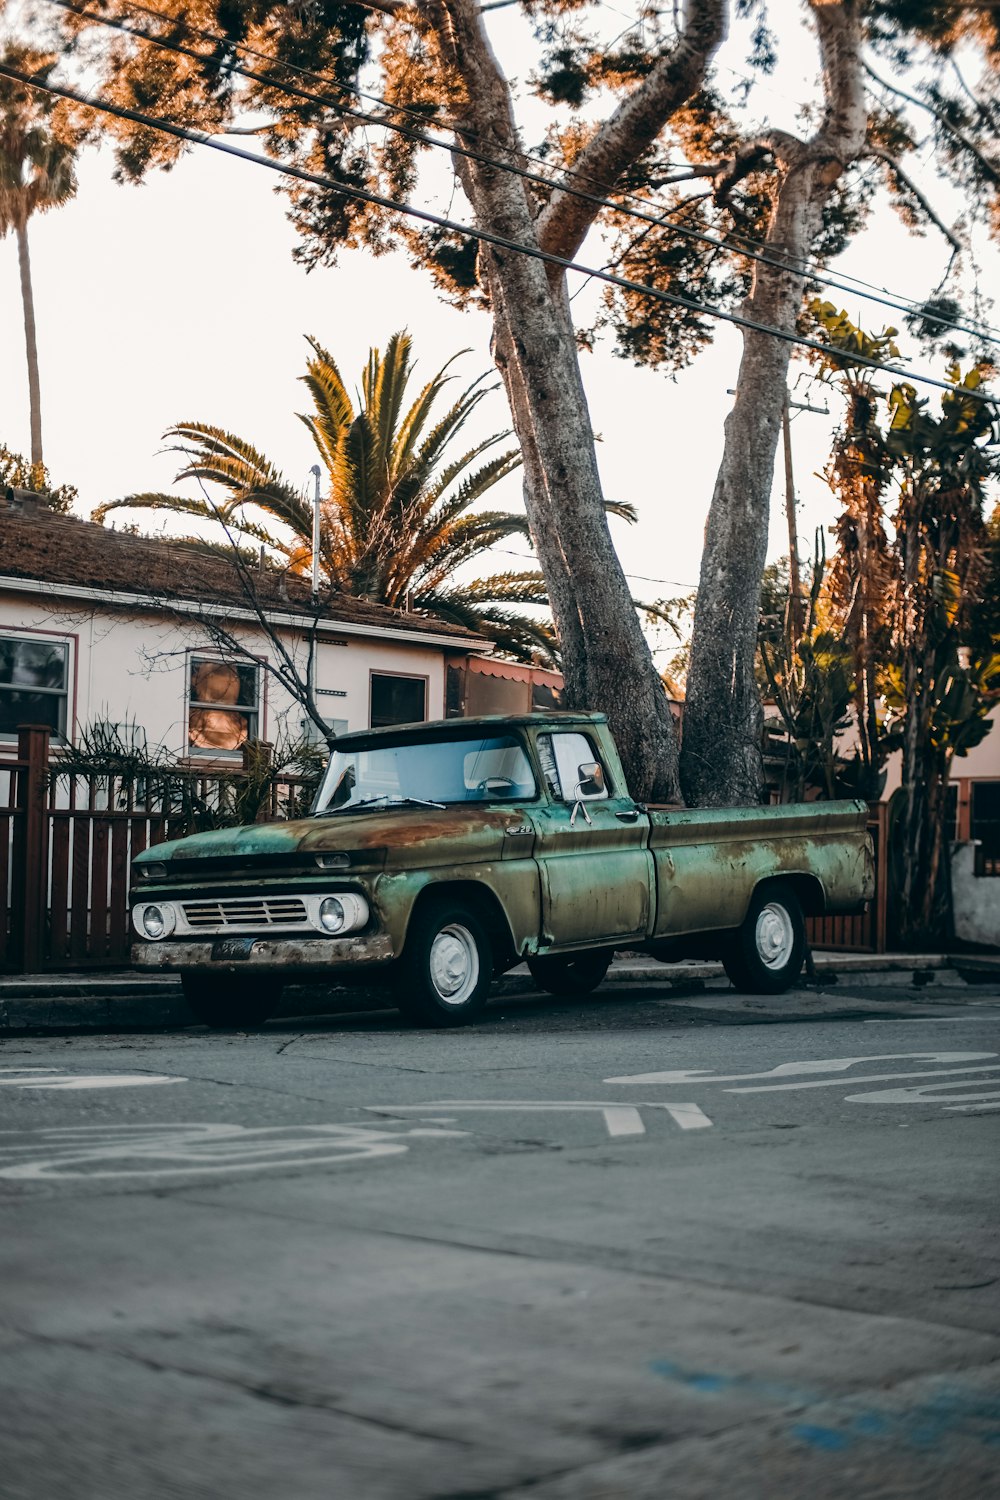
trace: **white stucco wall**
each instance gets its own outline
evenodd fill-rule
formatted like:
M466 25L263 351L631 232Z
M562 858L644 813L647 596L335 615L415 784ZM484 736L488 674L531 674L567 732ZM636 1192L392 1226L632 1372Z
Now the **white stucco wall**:
M217 658L220 654L197 624L178 623L175 619L116 608L103 612L88 604L27 594L0 593L0 634L33 636L69 642L68 719L70 738L78 738L80 727L98 720L134 721L144 730L149 746L162 745L175 754L188 754L186 697L191 652ZM445 649L439 646L340 633L333 625L319 640L316 682L321 709L328 720L346 720L348 729L363 729L370 724L370 680L373 672L426 678L426 718L444 717ZM273 741L284 724L291 738L298 735L302 711L272 677L260 672L259 736ZM250 623L233 629L254 656L274 659L274 646L260 629ZM303 641L291 630L282 632L282 638L295 652L300 671L305 673L306 653Z
M965 942L1000 947L1000 876L976 876L974 872L976 845L973 841L952 844L951 873L956 937Z

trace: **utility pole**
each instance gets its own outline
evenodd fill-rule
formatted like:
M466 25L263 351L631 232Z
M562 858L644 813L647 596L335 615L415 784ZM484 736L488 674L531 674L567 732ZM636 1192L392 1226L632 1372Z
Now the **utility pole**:
M314 479L314 503L312 537L312 558L311 581L312 600L314 607L318 604L319 588L321 497L320 491L321 471L319 465L312 465L310 472Z
M790 409L825 415L829 414L828 407L819 408L806 403L793 402L786 389L786 399L783 407L782 418L785 483L785 502L789 544L789 621L793 649L797 647L804 631L804 606L798 550L796 507L790 427Z
M307 691L311 710L316 710L316 672L317 632L319 616L319 588L321 497L320 487L321 471L319 465L312 465L310 472L314 479L311 576L311 594L313 614L312 628L309 641L307 664ZM315 734L315 727L311 719L303 722L309 724L311 734Z

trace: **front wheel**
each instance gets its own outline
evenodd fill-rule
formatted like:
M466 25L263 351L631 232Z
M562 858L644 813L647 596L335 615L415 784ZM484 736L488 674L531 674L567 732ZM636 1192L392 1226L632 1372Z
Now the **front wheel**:
M245 978L228 975L186 974L181 977L186 1001L196 1020L212 1028L237 1028L254 1027L263 1023L276 1008L283 990L283 983L277 980L249 975Z
M606 976L613 954L611 950L591 950L573 954L561 955L544 955L528 959L528 967L532 977L540 988L553 995L560 996L589 993L598 987Z
M760 888L755 892L743 924L734 934L722 958L726 973L737 990L760 994L776 994L784 992L794 984L801 971L806 948L805 925L800 904L792 886L786 882L776 881Z
M415 916L395 981L396 1002L403 1015L414 1024L437 1027L459 1026L478 1020L484 1011L493 970L492 951L489 936L475 912L463 905L441 902Z

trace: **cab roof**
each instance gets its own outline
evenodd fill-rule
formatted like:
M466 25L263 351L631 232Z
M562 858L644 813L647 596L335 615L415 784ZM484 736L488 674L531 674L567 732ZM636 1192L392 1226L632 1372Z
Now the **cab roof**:
M413 741L451 737L473 737L476 733L493 734L516 728L568 727L578 724L600 724L608 722L604 712L581 710L547 710L519 715L488 715L468 718L458 717L441 720L386 726L351 732L337 737L333 748L341 751L376 740L390 742L402 740Z

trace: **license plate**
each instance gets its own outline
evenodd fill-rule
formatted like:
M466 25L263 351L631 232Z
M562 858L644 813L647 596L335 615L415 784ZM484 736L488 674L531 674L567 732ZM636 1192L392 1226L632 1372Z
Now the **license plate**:
M252 953L255 939L251 937L236 937L216 940L213 944L211 958L216 961L241 961L249 959Z

